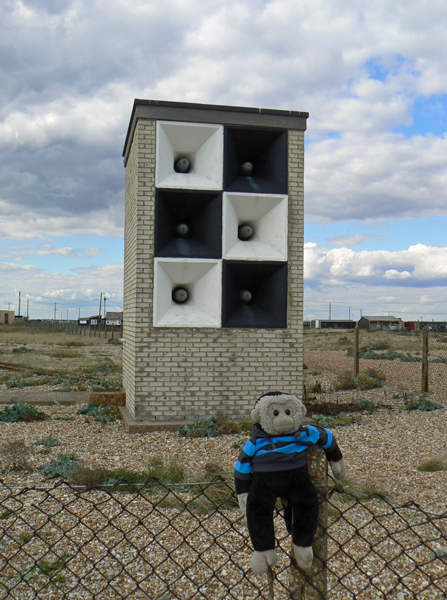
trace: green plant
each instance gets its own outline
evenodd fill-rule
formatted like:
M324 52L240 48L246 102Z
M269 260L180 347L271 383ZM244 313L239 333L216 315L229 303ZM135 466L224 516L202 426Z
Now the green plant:
M186 437L212 437L216 436L219 427L217 423L216 418L213 417L207 420L200 420L190 424L186 424L181 426L178 430L179 435Z
M447 470L447 466L445 462L439 459L431 459L422 463L418 466L418 470L422 472L435 472Z
M34 442L33 446L34 445L40 445L44 446L48 448L52 448L56 446L60 445L59 441L50 435L50 436L42 440Z
M337 380L335 384L335 390L345 390L354 389L355 385L353 375L348 371L346 371L337 376Z
M12 352L15 353L23 353L32 352L32 350L25 347L26 346L22 346L18 348L13 348Z
M422 394L417 401L407 401L405 405L405 410L418 410L426 412L441 409L445 407L429 400L426 394Z
M186 479L184 466L171 460L166 464L161 458L155 457L148 462L148 475L161 482L166 484L181 483L185 482Z
M86 405L78 410L77 414L85 415L94 417L94 420L103 424L116 421L117 419L121 419L121 413L118 407L113 406L101 405L97 405L91 402Z
M21 421L23 422L40 421L49 418L44 412L29 405L20 403L9 405L0 411L0 421L7 422L17 422Z
M366 390L378 388L383 386L383 382L375 377L367 374L361 373L354 379L354 387L361 390Z
M363 399L358 402L357 402L355 406L356 410L360 411L364 411L371 412L380 408L380 405L376 404L373 402L367 399Z
M74 473L82 468L80 462L74 455L70 454L59 453L56 459L49 462L39 467L40 473L45 477L50 479L55 478L60 478L66 480L70 479L73 474Z
M22 388L26 386L26 383L22 380L14 379L10 379L12 380L8 381L7 386L8 389L18 388Z

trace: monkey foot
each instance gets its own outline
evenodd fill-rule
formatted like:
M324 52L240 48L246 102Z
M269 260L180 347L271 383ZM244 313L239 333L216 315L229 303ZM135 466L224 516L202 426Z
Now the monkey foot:
M267 572L269 567L273 566L276 562L277 558L276 549L265 551L254 551L251 560L251 567L254 573L259 575L263 574Z

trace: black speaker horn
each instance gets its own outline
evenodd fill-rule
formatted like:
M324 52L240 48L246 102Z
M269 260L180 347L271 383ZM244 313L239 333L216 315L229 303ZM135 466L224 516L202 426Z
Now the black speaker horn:
M222 197L220 193L211 192L170 190L157 190L156 194L155 225L155 257L190 258L220 258L222 251Z
M227 261L223 260L222 327L250 328L287 328L287 263L281 262Z
M252 193L265 193L288 194L288 163L287 130L248 128L226 127L224 134L224 190L229 191Z

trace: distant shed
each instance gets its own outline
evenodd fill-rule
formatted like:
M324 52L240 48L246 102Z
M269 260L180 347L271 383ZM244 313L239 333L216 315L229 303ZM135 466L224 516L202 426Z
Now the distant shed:
M347 319L337 319L339 320L331 319L323 320L325 319L318 319L320 320L315 320L311 322L311 328L330 329L354 329L356 325L356 321Z
M392 316L362 316L358 323L359 329L373 329L396 330L401 330L403 326L402 319Z

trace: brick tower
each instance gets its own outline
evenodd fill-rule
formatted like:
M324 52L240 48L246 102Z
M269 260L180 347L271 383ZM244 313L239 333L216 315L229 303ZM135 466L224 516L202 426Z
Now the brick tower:
M303 357L303 194L304 134L308 114L300 112L141 100L135 100L123 153L126 170L124 292L124 381L127 425L139 427L177 423L215 416L219 411L234 419L247 418L256 397L272 388L301 394Z

